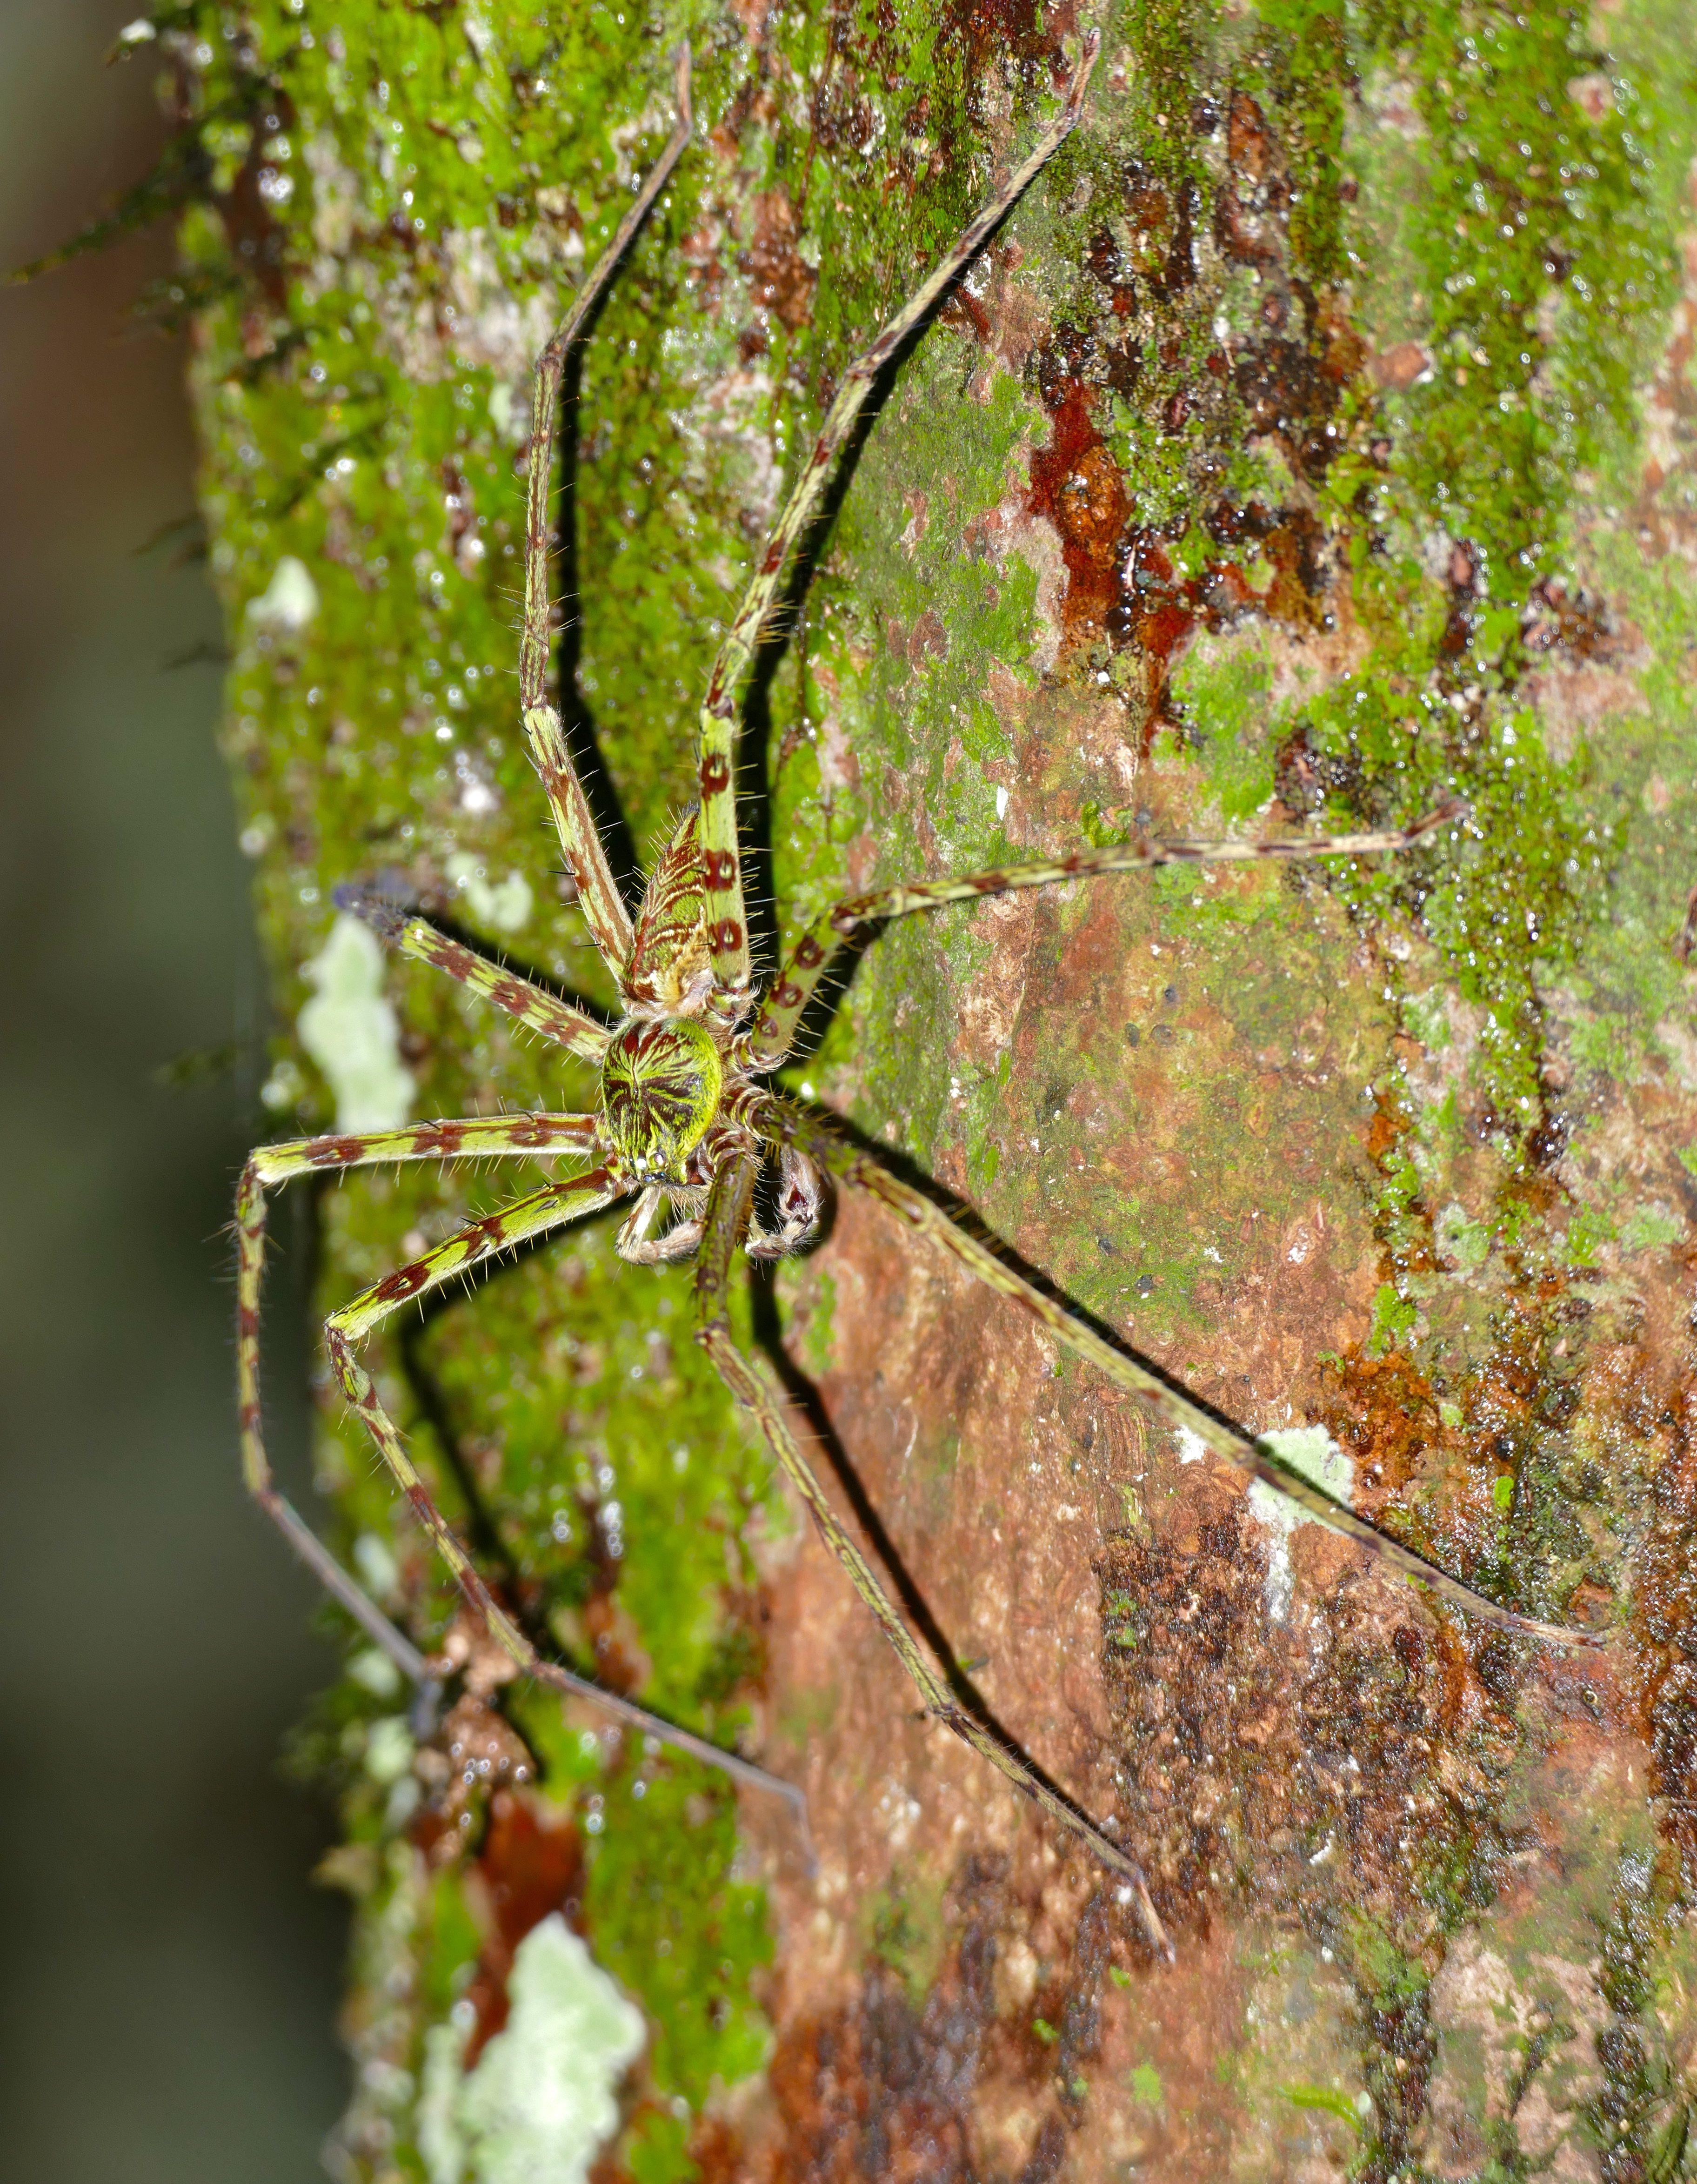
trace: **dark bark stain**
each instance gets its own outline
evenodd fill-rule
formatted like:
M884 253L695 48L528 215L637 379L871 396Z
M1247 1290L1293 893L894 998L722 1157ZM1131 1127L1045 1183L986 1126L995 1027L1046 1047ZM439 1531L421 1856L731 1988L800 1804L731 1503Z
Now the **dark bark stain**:
M1009 2172L987 2162L980 2140L978 2103L985 2088L1022 2092L1026 2106L1046 2107L1016 2174L1021 2184L1043 2184L1065 2174L1073 2137L1085 2118L1085 2070L1099 2051L1099 1996L1111 1961L1132 1951L1119 1914L1099 1892L1086 1903L1065 1947L1065 1962L1025 2007L999 2015L993 1980L1000 1936L1028 1931L1036 1909L1011 1883L1005 1860L991 1852L969 1856L951 1892L954 1936L938 1976L921 1999L913 1996L895 1970L875 1961L844 2007L786 2026L768 2075L781 2128L778 2140L757 2153L721 2126L709 2127L690 2149L707 2177L758 2178L765 2184L887 2184L893 2179L932 2184L982 2184Z
M505 2025L509 2009L507 1981L518 1945L543 1919L559 1910L573 1923L578 1911L582 1861L581 1839L570 1819L557 1818L524 1794L502 1790L491 1802L489 1825L474 1869L483 1886L491 1922L467 1995L478 2013L463 2057L463 2067L469 2071L489 2039Z
M1272 442L1304 488L1321 481L1338 444L1336 415L1344 391L1363 368L1366 354L1337 298L1288 270L1288 190L1279 140L1254 99L1232 98L1227 132L1229 165L1210 214L1198 182L1159 176L1134 159L1120 170L1118 201L1088 239L1082 259L1095 293L1072 321L1057 326L1037 354L1037 387L1051 422L1049 442L1031 457L1029 511L1050 521L1060 538L1068 581L1061 612L1063 652L1133 653L1143 661L1143 746L1166 720L1166 685L1177 656L1194 628L1218 629L1255 612L1300 631L1329 627L1324 530L1302 494L1277 507L1217 489L1232 447L1259 437ZM1108 404L1117 398L1168 439L1183 439L1202 529L1211 548L1201 568L1180 566L1177 549L1191 521L1140 519L1138 476L1120 471L1107 440ZM1197 337L1208 291L1199 272L1199 237L1205 233L1227 265L1253 267L1261 287L1257 320L1213 347ZM1220 117L1210 104L1191 117L1201 133L1215 133ZM1259 590L1249 580L1255 562L1271 571Z

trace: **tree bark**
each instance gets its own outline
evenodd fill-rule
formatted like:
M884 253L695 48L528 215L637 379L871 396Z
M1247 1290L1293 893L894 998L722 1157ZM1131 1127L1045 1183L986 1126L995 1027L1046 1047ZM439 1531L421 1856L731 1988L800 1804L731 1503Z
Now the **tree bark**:
M493 1771L409 1759L398 1705L353 1682L333 1702L349 1847L334 1863L359 1903L349 2040L364 2068L343 2138L350 2175L410 2175L431 2027L501 2024L515 1947L561 1908L648 2018L644 2058L625 2081L617 2174L1255 2177L1674 2174L1694 2019L1692 12L1678 0L1577 14L1487 6L1215 8L1130 3L1106 13L1087 119L895 378L744 727L743 765L766 962L837 894L1036 857L1138 832L1248 835L1400 823L1457 794L1467 814L1407 856L1265 869L1186 870L1009 896L889 928L866 951L821 1043L793 1082L957 1195L1077 1304L1199 1396L1301 1445L1360 1511L1506 1604L1611 1633L1601 1656L1546 1654L1466 1624L1313 1526L1291 1526L875 1210L845 1201L812 1255L738 1305L807 1398L867 1533L1003 1730L1142 1861L1178 1948L1156 1964L1105 1876L926 1720L820 1543L774 1485L688 1340L687 1279L613 1261L605 1223L500 1275L376 1355L420 1461L508 1596L581 1666L806 1785L815 1870L775 1812L509 1689L498 1726L475 1692L453 1717ZM345 881L385 884L605 1005L524 750L512 676L531 365L671 122L672 48L694 44L698 135L593 330L566 408L562 666L569 723L632 883L690 788L692 720L718 635L843 367L914 285L1053 109L1082 21L1073 11L670 6L198 10L167 37L198 198L184 220L181 302L195 311L204 501L233 652L226 735L254 857L280 1023L269 1090L279 1128L329 1127L337 1092L301 1046L302 965L320 955ZM543 1064L421 967L389 962L412 1112L593 1104L593 1080ZM328 1391L317 1451L338 1544L424 1641L441 1639L453 1604ZM327 1301L492 1201L465 1175L354 1178L319 1201Z

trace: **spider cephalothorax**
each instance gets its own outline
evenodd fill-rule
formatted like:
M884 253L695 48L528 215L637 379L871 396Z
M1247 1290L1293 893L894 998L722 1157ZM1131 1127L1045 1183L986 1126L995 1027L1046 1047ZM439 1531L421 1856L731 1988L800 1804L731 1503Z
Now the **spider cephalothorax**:
M709 675L694 755L699 802L676 823L633 921L622 901L551 697L550 465L554 405L572 345L689 136L687 55L679 66L679 123L665 153L536 370L520 677L521 722L589 931L620 995L615 1024L487 960L381 898L353 889L339 895L387 939L601 1072L598 1112L481 1117L263 1147L249 1160L237 1201L240 1376L244 1463L250 1488L325 1583L410 1675L423 1673L422 1658L339 1567L273 1485L259 1430L258 1319L266 1185L313 1171L435 1157L569 1159L575 1173L473 1223L330 1316L325 1340L348 1399L459 1582L502 1644L528 1670L758 1786L796 1797L789 1786L547 1658L497 1602L426 1488L356 1351L365 1337L403 1304L504 1251L633 1197L616 1249L637 1262L696 1256L697 1339L771 1449L912 1678L926 1706L1130 1883L1154 1942L1166 1938L1136 1864L958 1696L955 1680L915 1641L808 1462L775 1382L732 1339L727 1298L737 1253L766 1258L793 1249L817 1228L826 1177L870 1195L1149 1410L1467 1613L1555 1643L1590 1641L1500 1608L1399 1546L1283 1465L1268 1446L1152 1370L839 1131L768 1089L762 1080L789 1055L810 1001L842 943L882 922L952 902L1170 862L1368 854L1405 849L1458 816L1449 805L1395 832L1265 842L1132 842L1065 851L1044 861L893 887L840 902L802 933L765 991L754 992L734 781L738 695L790 563L876 384L980 251L1077 122L1099 41L1091 32L1061 112L953 250L845 374Z
M718 1045L700 1022L686 1017L663 1017L633 1021L610 1041L602 1071L602 1112L610 1146L638 1183L683 1185L692 1181L685 1165L717 1116L725 1079Z

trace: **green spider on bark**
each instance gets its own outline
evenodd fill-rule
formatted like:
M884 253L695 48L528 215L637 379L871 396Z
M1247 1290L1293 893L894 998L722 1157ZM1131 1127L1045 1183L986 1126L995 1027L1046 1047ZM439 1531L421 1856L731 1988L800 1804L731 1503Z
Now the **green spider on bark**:
M1259 841L1137 840L1033 863L886 889L840 901L797 939L775 979L757 983L749 941L736 775L741 704L757 654L868 404L1078 122L1099 41L1087 36L1061 108L1005 184L845 374L709 672L695 748L698 798L676 825L632 918L623 902L551 694L550 515L556 404L570 358L691 136L689 54L678 60L676 125L663 154L536 367L520 661L522 726L592 936L616 984L623 1014L611 1025L500 967L380 895L350 887L338 896L401 952L431 965L520 1024L601 1070L599 1111L434 1120L364 1135L331 1134L263 1147L250 1157L237 1193L238 1367L244 1474L250 1490L328 1589L415 1683L428 1674L425 1657L373 1604L275 1488L261 1438L259 1322L267 1187L297 1176L408 1161L571 1156L582 1170L477 1220L329 1315L325 1343L346 1397L476 1612L520 1669L805 1811L797 1788L545 1658L498 1602L428 1492L357 1352L375 1327L448 1279L622 1201L634 1200L615 1248L637 1264L694 1259L698 1340L810 1511L821 1534L899 1656L924 1705L1130 1886L1153 1945L1171 1951L1137 1864L959 1697L910 1631L822 1489L774 1376L732 1339L727 1304L735 1254L770 1261L804 1250L817 1235L830 1189L862 1190L1148 1409L1459 1609L1504 1630L1560 1646L1597 1641L1500 1607L1386 1536L1282 1463L1268 1446L1142 1362L829 1123L768 1088L832 962L887 921L959 901L1173 863L1392 854L1438 833L1461 813L1452 802L1395 831Z

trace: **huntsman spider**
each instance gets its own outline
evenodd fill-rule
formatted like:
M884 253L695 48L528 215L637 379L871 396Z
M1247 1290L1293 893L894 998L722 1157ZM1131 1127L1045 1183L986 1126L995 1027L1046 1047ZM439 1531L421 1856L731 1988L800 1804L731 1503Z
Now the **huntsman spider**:
M889 887L839 902L796 939L778 976L760 988L751 960L735 782L741 695L800 543L815 524L843 452L878 388L1077 125L1099 42L1091 33L1060 109L1015 171L843 378L709 674L694 756L698 795L654 864L634 919L622 900L551 695L550 515L555 413L565 370L587 320L690 138L688 53L678 62L676 124L665 152L535 369L519 678L524 732L593 942L616 983L621 1013L611 1025L487 960L376 894L348 889L338 897L401 952L430 964L532 1032L600 1067L599 1110L428 1121L366 1135L328 1134L262 1147L246 1165L237 1201L240 1396L244 1474L252 1493L331 1592L415 1681L427 1674L424 1658L363 1593L275 1487L262 1441L259 1386L259 1318L267 1187L303 1175L397 1162L570 1156L581 1169L474 1222L329 1315L324 1340L347 1400L475 1609L520 1669L754 1786L801 1801L793 1786L542 1657L496 1599L431 1496L359 1356L363 1340L392 1315L453 1277L624 1200L634 1201L615 1246L627 1262L695 1261L696 1338L810 1510L821 1534L899 1656L928 1713L946 1724L1130 1886L1155 1946L1168 1943L1136 1862L962 1700L914 1637L821 1485L774 1379L732 1340L726 1303L735 1254L767 1259L798 1251L816 1235L827 1187L864 1192L1149 1411L1472 1617L1551 1642L1589 1642L1493 1604L1333 1502L1255 1438L1141 1362L825 1120L768 1089L824 976L842 950L889 920L1005 892L1187 862L1394 853L1433 833L1458 812L1448 805L1399 831L1246 842L1143 839L960 877ZM755 1201L765 1176L771 1209L764 1226Z

